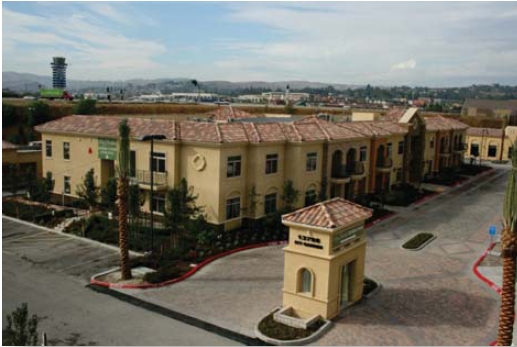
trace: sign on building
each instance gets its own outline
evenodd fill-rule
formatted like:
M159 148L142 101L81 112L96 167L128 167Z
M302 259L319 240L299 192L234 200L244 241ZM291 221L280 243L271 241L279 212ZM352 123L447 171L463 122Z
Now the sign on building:
M111 160L115 160L116 159L117 147L117 141L114 139L98 138L98 153L99 159Z

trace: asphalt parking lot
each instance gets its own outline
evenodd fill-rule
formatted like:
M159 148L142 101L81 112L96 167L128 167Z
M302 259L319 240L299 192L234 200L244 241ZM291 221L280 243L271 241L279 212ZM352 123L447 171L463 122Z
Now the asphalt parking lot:
M3 217L2 222L2 255L15 255L34 265L48 269L55 273L60 273L77 277L81 282L88 283L91 276L95 274L117 266L118 262L118 252L114 249L93 244L68 236L25 224Z

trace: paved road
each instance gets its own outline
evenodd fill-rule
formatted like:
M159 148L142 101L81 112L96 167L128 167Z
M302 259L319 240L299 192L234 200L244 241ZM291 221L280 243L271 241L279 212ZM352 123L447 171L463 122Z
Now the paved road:
M500 216L508 170L503 168L476 183L468 183L416 208L408 208L393 219L369 229L366 265L366 274L378 280L383 286L377 295L346 310L328 333L315 343L323 345L486 345L495 338L498 308L498 296L472 274L471 266L488 245L487 230L488 224L498 224ZM283 253L281 247L270 247L241 252L221 259L206 267L187 280L172 286L151 290L121 290L141 299L164 306L226 328L252 336L254 324L276 306L281 305L283 273ZM399 248L409 237L420 232L432 232L438 237L421 251L413 252ZM199 306L199 300L188 299L193 291L204 304Z
M31 227L2 218L2 282L2 323L5 327L5 316L17 307L23 302L27 302L31 313L35 313L42 318L39 324L40 331L46 331L50 343L56 345L236 345L237 343L206 331L171 319L93 291L85 287L90 276L101 269L116 265L116 252L80 241Z

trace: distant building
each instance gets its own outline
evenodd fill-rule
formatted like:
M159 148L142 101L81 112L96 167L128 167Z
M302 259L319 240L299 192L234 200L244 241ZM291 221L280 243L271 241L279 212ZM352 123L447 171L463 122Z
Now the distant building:
M18 184L22 185L25 184L28 177L42 177L42 165L41 142L33 142L26 146L19 146L4 140L2 140L2 170L4 181L7 178L18 177ZM7 185L4 182L4 187Z
M65 62L65 58L63 57L53 57L53 62L51 63L53 79L53 88L58 89L66 89L66 71L67 65Z
M473 116L501 117L506 117L513 118L513 122L511 121L510 124L514 124L514 122L517 122L517 100L494 100L472 99L467 99L464 104L462 108L461 115L470 117Z
M295 103L304 100L308 100L310 96L310 94L306 93L297 93L289 92L288 90L285 92L266 92L262 93L262 98L267 101L271 103L284 103L287 101L293 102Z
M517 126L508 126L505 130L501 129L487 128L468 128L467 133L466 148L465 157L484 160L509 160L513 149L513 145L517 138Z

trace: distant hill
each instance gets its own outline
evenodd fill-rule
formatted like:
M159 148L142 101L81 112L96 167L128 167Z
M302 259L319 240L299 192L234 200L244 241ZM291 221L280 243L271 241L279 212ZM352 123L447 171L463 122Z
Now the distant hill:
M191 84L191 79L183 78L173 78L169 79L162 78L158 79L134 79L123 81L93 81L67 80L67 89L73 93L96 92L105 92L107 86L112 87L114 91L121 89L125 90L126 95L145 93L154 93L158 91L162 93L183 92L192 92L196 91L195 87ZM316 89L325 89L331 86L337 91L362 87L357 85L337 84L329 84L317 82L299 81L289 81L267 82L260 81L240 82L216 81L199 81L200 89L205 92L225 94L233 94L243 92L255 92L266 91L285 90L286 85L289 85L291 90ZM37 92L40 85L46 88L50 88L52 83L51 77L27 73L7 72L2 72L3 80L2 88L11 90L17 92Z

